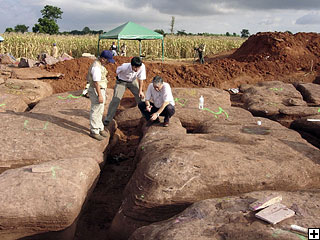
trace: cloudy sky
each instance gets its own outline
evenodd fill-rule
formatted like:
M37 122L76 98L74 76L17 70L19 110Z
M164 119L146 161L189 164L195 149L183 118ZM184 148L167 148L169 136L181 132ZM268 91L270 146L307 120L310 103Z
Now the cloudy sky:
M92 30L101 30L108 31L128 21L135 22L151 29L162 29L166 32L170 32L170 23L173 15L175 18L175 31L185 30L186 32L199 33L205 32L212 33L235 33L240 34L242 29L248 29L251 34L268 31L290 31L294 33L299 32L316 32L320 33L320 0L196 0L87 0L0 0L0 33L3 33L8 26L13 28L18 24L24 24L29 27L29 31L32 31L32 27L37 23L38 18L42 17L40 11L46 5L50 5L58 7L63 11L62 18L57 21L61 31L81 30L85 27L89 27Z

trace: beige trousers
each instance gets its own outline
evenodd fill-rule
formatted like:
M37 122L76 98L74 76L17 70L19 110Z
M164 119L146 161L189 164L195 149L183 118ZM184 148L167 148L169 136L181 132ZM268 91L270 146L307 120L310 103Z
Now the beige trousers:
M141 102L139 95L139 84L137 79L132 82L126 82L117 80L114 89L114 94L112 99L110 103L108 108L108 112L106 117L104 121L107 122L111 122L114 116L126 89L128 88L132 93L134 96L137 103Z
M104 110L104 108L106 100L106 91L105 89L101 89L101 93L103 96L103 103L99 103L98 95L96 91L93 87L90 87L88 91L90 100L91 101L90 120L90 130L92 133L99 134L101 130L102 131L104 130L103 119L102 121Z

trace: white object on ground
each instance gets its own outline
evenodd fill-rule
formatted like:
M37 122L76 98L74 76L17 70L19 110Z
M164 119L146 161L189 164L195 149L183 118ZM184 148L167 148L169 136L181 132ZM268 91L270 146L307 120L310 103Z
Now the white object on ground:
M235 88L232 88L228 89L228 90L235 94L239 93L239 89Z
M257 125L259 125L259 126L263 123L260 121L261 120L257 121Z
M292 225L290 226L291 230L298 231L296 232L308 233L308 229L303 227L301 227L297 225Z
M315 122L316 121L320 121L320 119L307 119L307 121L314 121Z
M284 205L280 203L276 203L266 208L255 214L256 217L263 220L268 222L272 224L277 224L277 223L282 221L295 215L295 212Z
M203 109L204 107L204 97L201 95L199 99L199 109Z

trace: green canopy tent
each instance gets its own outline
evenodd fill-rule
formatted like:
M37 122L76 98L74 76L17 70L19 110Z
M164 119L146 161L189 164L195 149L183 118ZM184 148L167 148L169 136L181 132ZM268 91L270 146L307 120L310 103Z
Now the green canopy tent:
M145 40L160 39L162 40L162 61L164 57L164 48L163 35L160 34L144 27L135 23L129 21L129 22L126 23L110 31L103 34L99 35L98 46L98 56L99 54L100 40L105 39L117 39L118 41L118 50L119 48L119 41L120 39L129 40L138 40L139 42L139 54L141 57L141 40Z

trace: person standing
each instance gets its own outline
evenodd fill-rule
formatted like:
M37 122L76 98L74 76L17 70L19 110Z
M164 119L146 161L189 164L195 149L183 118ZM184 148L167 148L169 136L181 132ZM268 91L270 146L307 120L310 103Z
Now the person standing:
M199 44L201 45L197 48L194 48L194 50L196 50L198 54L199 58L199 60L200 64L204 64L205 61L204 60L205 44Z
M115 42L112 42L112 44L110 48L110 49L112 52L113 56L117 56L117 44L116 46Z
M52 55L54 58L58 58L58 46L57 48L56 43L53 43L52 51Z
M107 72L106 68L102 65L109 63L115 63L113 56L111 51L104 50L97 59L93 62L89 68L87 76L87 81L89 85L88 93L91 102L90 119L90 136L95 139L100 141L104 139L104 138L108 136L107 132L104 129L104 125L102 119L103 119L103 115L106 98L107 78Z
M175 111L175 104L170 85L162 81L164 80L159 76L155 76L152 81L149 85L147 89L146 95L145 102L140 102L138 106L142 114L148 121L147 126L149 126L155 123L160 123L159 116L164 116L164 121L163 126L168 128L170 118L174 115Z
M134 57L131 59L131 63L125 63L118 67L117 66L116 72L117 76L116 84L114 88L114 92L113 97L109 105L108 112L106 117L104 121L104 125L107 126L112 120L114 116L122 98L124 93L127 88L131 91L135 98L136 103L139 104L144 97L143 88L143 83L146 78L146 71L145 66L142 61L139 57Z
M126 56L127 47L125 43L123 43L120 49L121 50L120 55L121 56Z

